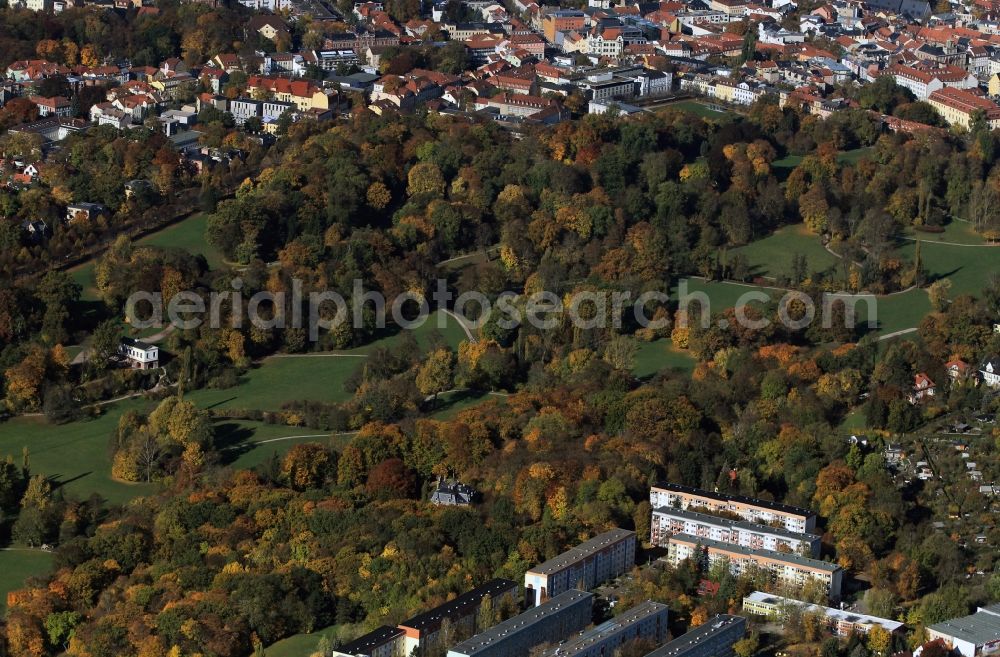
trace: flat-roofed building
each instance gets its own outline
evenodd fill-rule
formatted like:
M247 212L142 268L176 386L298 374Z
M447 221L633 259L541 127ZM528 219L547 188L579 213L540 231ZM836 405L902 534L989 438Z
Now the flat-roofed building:
M644 657L734 657L733 645L745 636L748 621L743 617L728 615L717 615L670 642L649 653Z
M950 648L958 652L964 657L977 657L994 654L1000 651L1000 604L995 604L985 607L979 607L974 614L933 624L927 628L928 640L940 639Z
M650 503L653 508L670 507L685 509L689 507L700 507L712 513L732 513L746 521L768 524L780 523L785 529L795 532L814 532L816 525L816 514L809 509L738 495L734 495L712 492L672 483L658 483L650 488Z
M515 581L504 579L494 579L451 600L435 608L411 618L399 624L398 628L404 632L403 642L403 654L407 657L424 654L430 646L436 645L443 622L447 619L455 632L461 635L468 636L476 631L476 620L485 595L490 596L494 605L498 604L504 596L510 596L512 600L516 599L518 586Z
M799 556L766 550L756 550L686 534L675 534L669 539L667 560L675 566L686 559L693 559L710 566L723 559L728 560L732 574L739 575L756 569L770 573L774 580L782 584L800 587L813 580L821 582L831 598L839 599L843 577L843 569L835 564Z
M524 657L535 647L544 643L556 643L581 630L591 623L593 593L576 590L569 590L542 604L503 622L452 647L446 657Z
M668 607L662 603L647 601L631 608L610 620L582 633L566 642L543 652L541 657L608 657L615 654L618 649L627 642L641 638L660 644L666 639L668 630Z
M898 621L878 617L805 602L760 591L756 591L743 598L743 610L748 613L766 617L773 620L782 620L790 610L797 609L804 613L821 615L832 632L839 636L849 636L854 633L867 634L874 626L880 626L891 633L901 631L905 625Z
M781 528L744 521L734 520L697 512L669 507L661 507L652 510L651 535L651 544L660 547L666 547L670 535L684 533L727 543L731 543L752 549L765 549L780 552L789 552L806 556L819 557L822 539L819 535L795 532Z
M601 534L527 571L524 582L526 600L529 605L537 605L566 591L576 588L583 590L590 589L631 569L635 565L636 535L634 531L617 528Z
M332 657L404 657L403 650L403 641L404 631L398 627L382 626L332 651Z

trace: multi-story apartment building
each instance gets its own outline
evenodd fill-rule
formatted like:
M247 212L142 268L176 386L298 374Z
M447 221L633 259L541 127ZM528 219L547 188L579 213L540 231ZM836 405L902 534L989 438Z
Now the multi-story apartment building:
M530 606L537 605L566 591L576 588L586 590L630 570L635 565L636 535L632 530L614 529L597 536L527 571L524 582L526 600Z
M733 543L749 549L764 549L779 552L789 552L806 556L819 557L822 539L819 535L794 532L781 528L744 521L737 521L701 513L668 507L653 509L651 527L651 544L664 548L673 534L688 534L725 543Z
M653 508L670 507L685 509L692 507L702 508L712 513L732 513L746 521L772 525L779 525L792 532L814 532L816 525L816 514L808 509L737 495L722 494L671 483L659 483L650 488L650 503Z
M332 657L405 657L403 653L403 643L402 639L404 631L398 627L382 626L332 651Z
M499 604L503 597L508 596L513 600L517 597L518 586L516 582L504 579L494 579L481 586L469 591L446 603L403 622L397 627L404 632L402 639L402 654L408 657L425 654L430 646L436 646L443 622L447 620L456 634L468 636L477 631L476 622L484 597L489 595L494 605Z
M734 657L733 645L745 635L748 622L743 617L727 615L717 615L670 642L649 653L644 657Z
M800 587L813 580L821 582L831 598L839 600L844 570L835 564L790 554L785 554L768 550L756 550L686 534L675 534L668 541L668 561L675 565L687 559L694 559L711 566L723 559L727 560L733 573L737 575L755 570L767 572L778 583L789 586Z
M606 657L616 654L619 648L627 642L641 638L660 644L667 638L668 610L667 605L647 600L606 622L580 634L568 641L543 652L541 657Z
M576 590L568 590L541 605L500 623L489 629L452 647L446 657L524 657L535 647L544 643L556 643L586 627L591 622L593 593Z
M904 624L897 621L805 602L760 591L756 591L743 598L743 608L744 612L780 621L791 609L797 609L802 612L822 616L829 629L838 636L847 637L855 633L866 634L875 626L879 626L891 633L897 632L904 628Z

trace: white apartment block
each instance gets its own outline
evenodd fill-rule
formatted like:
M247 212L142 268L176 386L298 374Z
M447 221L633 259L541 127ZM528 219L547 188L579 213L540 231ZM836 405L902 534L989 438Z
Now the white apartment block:
M678 509L686 509L693 507L704 509L711 513L732 513L744 520L757 523L783 527L788 531L802 533L814 533L816 526L816 514L809 509L736 495L728 495L670 483L659 483L650 488L650 503L653 508L670 507Z
M819 557L822 539L819 535L793 532L780 528L743 521L732 520L711 515L667 507L662 507L652 510L651 535L651 544L660 547L667 546L670 536L677 534L686 534L741 546L750 549L762 549L778 552L792 553L804 556Z
M574 589L587 590L628 571L635 565L636 537L634 530L614 529L597 536L527 571L524 580L525 595L529 606L537 605L566 591Z
M835 564L798 556L765 550L753 550L730 544L686 534L676 534L669 539L667 561L675 566L687 559L693 559L710 567L721 560L727 560L732 573L737 576L754 571L766 571L775 582L792 587L801 587L815 579L824 585L829 597L839 600L844 570Z

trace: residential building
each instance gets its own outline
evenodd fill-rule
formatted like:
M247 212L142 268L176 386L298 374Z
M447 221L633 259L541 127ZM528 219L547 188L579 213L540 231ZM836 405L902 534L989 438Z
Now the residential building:
M855 633L866 634L874 627L879 626L891 633L902 631L905 627L902 622L805 602L760 591L756 591L743 598L743 610L748 613L780 621L792 609L797 609L802 612L822 616L831 632L842 637L848 637Z
M914 384L910 393L907 398L911 404L916 404L934 396L935 396L936 387L933 381L925 373L921 372L914 375Z
M949 378L954 382L960 384L969 380L972 373L972 369L970 365L961 359L955 359L946 362L944 366Z
M1000 387L1000 357L993 356L988 358L983 361L979 368L979 375L982 380L987 386L994 387Z
M617 528L601 534L527 571L524 582L526 600L530 606L537 605L566 591L576 588L587 590L631 570L635 563L636 535L634 531Z
M398 627L382 626L332 651L332 657L406 657L403 653L403 641L404 631Z
M455 631L466 636L476 631L476 620L484 597L489 595L495 606L503 597L508 596L513 600L517 597L518 586L516 582L504 579L494 579L461 595L454 599L426 612L417 615L399 624L399 629L403 630L403 656L423 655L429 647L436 645L443 622L447 619Z
M532 648L544 643L556 643L581 630L591 623L593 593L576 590L568 590L541 605L500 623L475 636L452 647L446 657L522 657L530 652Z
M951 649L958 652L964 657L977 657L993 654L1000 650L1000 604L995 604L985 607L979 607L974 614L933 624L926 629L929 640L941 639Z
M63 118L73 116L72 104L67 98L60 96L56 96L48 98L40 96L29 96L29 100L38 107L39 113L39 117L46 117L53 116Z
M950 66L923 67L919 68L897 64L889 68L888 73L893 76L897 84L908 89L920 100L926 100L934 91L948 87L963 89L975 89L978 85L978 80L976 76L962 68Z
M256 100L249 98L236 98L229 101L229 113L232 115L236 125L241 126L245 124L248 119L255 118L259 118L261 114L262 101Z
M745 636L747 627L747 620L741 616L717 615L701 625L695 627L679 637L649 653L644 657L734 657L733 645Z
M731 543L752 549L763 549L779 552L787 552L815 557L819 556L821 545L820 535L793 532L780 528L743 521L733 520L687 510L677 509L670 507L661 507L652 510L651 535L651 544L660 547L666 547L670 536L674 534L688 534L725 543Z
M330 106L330 99L324 92L310 81L258 76L251 76L247 83L247 91L252 97L257 98L268 96L274 100L293 103L301 111L305 112L313 109L328 110Z
M588 23L588 17L584 12L576 10L566 9L549 12L542 17L542 28L545 39L551 44L556 43L557 39L556 34L560 32L571 31L583 31Z
M478 97L475 102L476 111L487 111L496 113L499 120L520 120L524 119L535 120L542 122L557 122L567 115L555 99L519 94L502 93L489 98Z
M662 603L646 601L585 632L561 644L543 652L540 657L609 657L616 654L619 648L629 641L641 638L660 644L666 639L668 631L668 607Z
M710 567L721 560L727 560L733 573L737 575L755 570L768 572L774 581L787 586L800 587L814 580L821 583L831 598L839 600L843 577L843 569L838 565L814 559L762 549L750 549L732 544L686 534L674 534L668 541L668 562L676 565L687 559L694 559Z
M597 101L612 99L622 99L636 97L637 85L633 79L615 75L610 70L590 75L585 78L575 82L575 86L585 91L589 99Z
M477 493L475 489L456 480L439 478L434 491L432 492L430 500L434 505L457 506L467 506L471 505Z
M711 10L723 12L727 16L729 21L734 21L739 20L746 15L748 2L745 0L710 0L709 7Z
M109 216L109 211L104 205L93 203L82 202L67 205L66 212L64 220L66 224L71 224L80 221L85 222L95 218L100 215Z
M685 509L692 507L699 507L711 513L732 513L746 521L772 525L780 523L789 531L802 533L813 532L816 527L816 513L804 508L737 495L712 492L672 483L659 483L650 488L650 503L653 508L670 507Z
M131 367L135 369L153 369L158 367L158 346L149 344L128 337L122 338L119 348L119 354L124 357Z
M974 116L981 111L988 126L992 129L1000 127L1000 106L986 98L966 90L951 88L942 88L931 93L928 99L929 103L945 120L950 125L956 125L969 129Z

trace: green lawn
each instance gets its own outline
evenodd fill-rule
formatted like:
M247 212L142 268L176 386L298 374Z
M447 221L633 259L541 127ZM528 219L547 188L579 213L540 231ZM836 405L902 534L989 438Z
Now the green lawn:
M462 390L438 395L437 407L432 410L430 417L439 420L447 420L455 418L462 411L480 404L495 401L502 401L504 397L497 395L491 395L483 391Z
M95 279L95 263L93 259L68 269L68 272L73 280L82 287L81 300L85 301L98 302L100 298L97 289Z
M268 459L272 454L283 455L296 444L314 442L341 449L350 441L351 434L332 434L310 428L268 424L260 422L241 420L220 419L215 422L214 433L216 444L220 449L221 462L236 469L251 469Z
M743 255L748 259L753 275L776 277L780 275L790 275L793 257L797 254L805 255L809 273L826 270L837 265L840 261L824 248L819 237L808 232L802 224L797 224L779 228L772 235L731 251Z
M670 103L667 107L687 112L706 119L715 120L720 120L727 119L732 117L732 112L724 109L719 109L704 102L696 100L685 100L674 103Z
M987 244L982 236L974 230L971 223L963 221L953 220L944 227L944 233L931 233L918 231L908 227L904 234L908 237L919 239L925 243L948 242L960 244L981 245Z
M864 156L872 152L872 147L864 147L841 152L838 156L838 162L844 165L854 165ZM775 169L785 169L790 170L795 168L801 163L803 156L790 154L772 162L771 166Z
M949 278L952 284L952 295L965 294L980 295L991 274L1000 272L1000 247L985 246L981 247L969 247L946 245L922 240L921 257L924 267L932 278ZM900 256L908 260L913 261L916 242L906 241L897 250Z
M156 491L155 485L125 483L113 480L110 474L110 462L107 446L121 415L127 410L149 411L152 404L143 400L128 400L107 406L103 415L95 419L86 419L63 425L51 425L42 417L19 417L0 424L0 456L12 455L19 464L23 448L28 447L31 471L36 474L44 474L67 491L84 499L95 492L113 503L122 504L138 496Z
M265 657L308 657L316 651L316 647L322 635L332 638L338 626L333 625L308 634L297 634L276 642L265 649Z
M686 294L692 299L687 303L692 309L697 308L699 292L707 296L711 313L720 312L728 308L734 307L742 300L751 303L755 301L754 297L744 295L763 293L769 297L780 296L784 293L780 290L764 288L759 286L741 284L725 281L707 281L691 278L683 280L686 285ZM674 285L671 290L671 298L679 303L683 301L680 297L680 285Z
M304 400L328 402L343 402L351 396L343 387L344 380L362 364L369 353L378 346L391 349L402 333L395 333L353 350L339 352L273 356L253 366L238 386L226 389L202 389L188 393L186 398L205 408L233 408L267 410L279 410L285 401ZM425 348L430 344L432 333L439 332L453 349L466 337L456 320L442 313L433 315L421 327L414 329L418 343ZM444 318L444 330L438 328L437 317Z
M53 553L23 548L10 548L0 551L0 611L5 610L8 592L22 588L27 577L45 575L51 568L53 561Z
M182 249L194 255L204 255L211 269L216 269L222 266L223 260L221 253L208 244L205 238L205 231L207 223L207 214L197 213L188 218L145 236L137 241L137 245L154 246L163 248L174 247ZM95 301L99 300L95 279L95 258L68 269L71 276L82 288L82 300L87 301Z
M844 419L838 427L838 431L842 433L853 433L863 431L867 428L864 414L861 409L855 409L846 415Z
M203 213L196 213L190 217L146 236L139 240L137 244L167 248L179 248L193 255L203 255L206 259L210 269L219 269L224 263L224 259L221 253L209 244L205 237L208 215Z
M697 361L687 352L673 348L669 339L662 339L651 342L640 342L638 348L633 373L640 378L647 378L665 369L678 369L686 371L692 371Z

